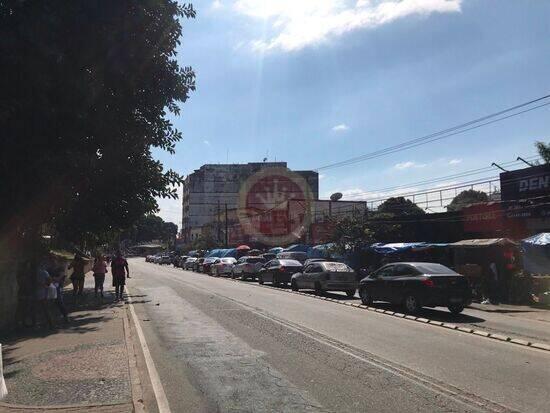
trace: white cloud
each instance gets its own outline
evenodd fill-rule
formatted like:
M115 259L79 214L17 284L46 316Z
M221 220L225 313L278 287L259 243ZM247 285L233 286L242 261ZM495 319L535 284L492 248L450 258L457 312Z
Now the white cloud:
M405 161L407 162L398 163L395 165L394 166L395 169L404 170L404 169L415 168L423 168L427 165L425 164L419 164L415 162L411 161Z
M211 146L211 144L208 140L204 140L203 143L208 146Z
M462 161L462 159L453 159L449 161L449 165L456 165L461 163Z
M211 5L211 9L216 10L218 10L222 8L223 6L223 2L222 4L221 0L214 0Z
M333 130L331 131L340 132L346 131L350 129L348 125L344 124L340 124L335 126L331 129Z
M461 11L461 0L304 0L234 0L234 10L252 19L260 20L268 29L263 39L256 39L251 42L253 48L260 51L274 50L293 51L309 46L321 43L349 32L361 29L371 29L413 15L427 16L433 13L453 13Z

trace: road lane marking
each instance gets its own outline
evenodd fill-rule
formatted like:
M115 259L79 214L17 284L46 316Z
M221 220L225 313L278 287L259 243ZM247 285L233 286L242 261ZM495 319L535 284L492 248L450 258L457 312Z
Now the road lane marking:
M132 302L130 290L127 287L127 297L131 314L134 322L145 360L150 379L155 396L159 412L160 413L171 413L168 401L159 375L150 352L142 329L137 316Z

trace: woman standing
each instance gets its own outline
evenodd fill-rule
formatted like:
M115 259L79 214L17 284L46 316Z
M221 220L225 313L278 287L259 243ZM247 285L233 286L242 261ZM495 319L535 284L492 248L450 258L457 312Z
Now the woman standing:
M93 274L95 282L94 290L96 298L97 297L99 289L102 299L103 295L105 276L108 270L107 266L107 262L105 258L101 253L96 258L93 268Z
M73 268L73 272L70 278L72 282L73 286L73 296L76 298L77 295L82 295L83 293L85 273L84 269L86 264L84 259L80 253L76 253L74 259L68 268L70 269Z

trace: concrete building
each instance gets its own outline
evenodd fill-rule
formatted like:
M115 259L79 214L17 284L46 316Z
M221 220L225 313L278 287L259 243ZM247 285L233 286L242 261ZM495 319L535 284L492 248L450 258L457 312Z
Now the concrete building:
M281 168L291 172L286 162L257 162L259 163L235 164L210 164L204 165L187 176L183 184L182 207L182 238L187 242L197 238L202 232L202 227L214 225L220 220L220 216L226 207L230 210L238 208L240 192L243 185L251 176L267 168ZM314 171L292 171L302 177L307 183L312 199L318 199L319 193L319 180L318 173ZM289 194L287 199L294 197Z

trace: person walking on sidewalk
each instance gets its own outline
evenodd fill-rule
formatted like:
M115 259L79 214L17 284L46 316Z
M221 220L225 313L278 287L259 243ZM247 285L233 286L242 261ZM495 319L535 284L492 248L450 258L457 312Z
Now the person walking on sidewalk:
M38 303L38 307L44 316L49 328L53 330L54 326L49 307L49 291L52 280L49 273L46 269L47 263L44 259L38 267L36 274L36 300Z
M112 261L111 266L113 282L113 286L115 287L115 300L117 301L122 299L124 290L125 282L125 278L130 278L128 263L126 259L122 255L121 250L117 251L115 258Z
M67 309L66 309L63 297L63 290L65 283L65 270L63 266L58 265L54 257L50 255L49 258L49 264L48 271L51 277L53 283L56 289L56 299L55 297L56 304L66 324L69 322Z
M84 269L86 264L84 258L80 253L76 253L74 258L72 262L69 266L69 269L73 268L73 272L70 278L72 282L73 286L73 296L76 298L77 295L82 295L83 293L85 274Z
M103 298L105 276L108 271L107 262L105 258L102 254L98 254L94 263L93 268L93 274L95 282L94 291L96 298L98 295L98 289L100 292L100 296Z

